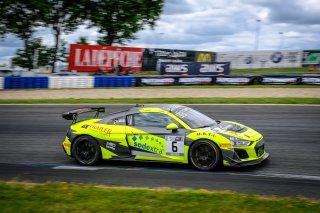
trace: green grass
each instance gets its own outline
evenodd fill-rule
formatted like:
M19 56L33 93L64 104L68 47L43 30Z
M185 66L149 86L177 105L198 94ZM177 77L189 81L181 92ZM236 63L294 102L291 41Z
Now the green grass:
M159 189L107 187L82 184L54 183L39 184L7 182L0 182L0 200L1 212L17 212L21 213L28 212L55 212L59 213L68 212L84 212L88 213L92 212L96 213L101 212L137 212L142 213L159 212L164 213L181 212L185 213L194 212L200 212L204 213L209 212L263 212L267 213L288 212L292 213L305 212L320 212L320 200L314 200L303 198L275 197L263 197L255 195L242 194L229 192L216 192L204 190L187 190Z
M192 104L320 104L320 98L144 98L130 99L126 98L114 99L113 98L109 99L75 99L69 98L71 99L29 99L25 100L21 99L17 100L0 100L0 104L131 104L142 103L146 104L151 103L169 103Z

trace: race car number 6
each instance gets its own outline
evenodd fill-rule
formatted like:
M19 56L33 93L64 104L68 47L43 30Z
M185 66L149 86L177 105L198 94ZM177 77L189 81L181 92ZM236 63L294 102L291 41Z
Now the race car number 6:
M166 155L175 156L183 156L184 154L184 137L180 136L165 136L166 142Z

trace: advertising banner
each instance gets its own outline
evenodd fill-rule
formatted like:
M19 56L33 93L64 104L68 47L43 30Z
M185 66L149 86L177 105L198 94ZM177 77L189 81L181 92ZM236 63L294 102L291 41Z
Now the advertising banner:
M305 50L303 51L303 55L302 64L305 65L319 65L320 63L320 50Z
M303 84L319 85L320 85L320 77L302 77L301 82Z
M222 62L218 63L214 62L208 63L210 62L182 62L170 63L164 62L166 63L161 63L161 67L160 72L161 75L228 75L230 72L230 63L228 62Z
M213 80L212 81L212 77L180 77L178 80L178 84L181 85L209 85L211 84Z
M282 68L297 67L301 67L302 51L289 50L281 51L275 50L277 51L251 51L229 52L221 52L217 53L216 61L219 62L227 62L225 61L231 62L231 69L240 69L263 68Z
M170 86L175 85L175 78L171 77L138 77L137 81L137 85L140 86Z
M147 71L150 70L154 71L155 70L160 71L160 64L163 62L214 62L215 54L214 52L200 51L185 50L171 49L163 49L145 48L143 52L143 59L142 66L143 70Z
M216 83L217 84L234 85L241 85L250 84L253 78L251 77L218 77L217 76L215 84Z
M262 82L262 84L296 84L300 83L298 82L298 78L294 77L289 78L287 77L263 77Z
M112 70L112 67L121 65L125 71L129 69L134 72L136 71L140 71L142 66L142 48L123 47L109 46L88 45L78 44L71 44L70 48L69 65L68 69L73 70L86 72L107 71Z

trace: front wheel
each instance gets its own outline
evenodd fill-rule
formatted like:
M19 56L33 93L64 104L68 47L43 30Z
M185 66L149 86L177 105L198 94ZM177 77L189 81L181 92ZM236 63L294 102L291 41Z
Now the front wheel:
M216 144L208 140L199 140L194 143L191 147L189 153L189 159L191 164L197 169L207 171L215 169L219 164L221 157L220 151Z
M99 145L96 140L89 136L82 136L78 138L77 138L73 144L72 149L72 154L77 162L82 165L84 165L88 166L96 164L101 158L101 150Z

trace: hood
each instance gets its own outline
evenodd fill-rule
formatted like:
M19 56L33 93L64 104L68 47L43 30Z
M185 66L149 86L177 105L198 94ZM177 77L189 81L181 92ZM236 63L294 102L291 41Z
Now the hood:
M213 132L228 136L230 136L238 138L245 140L251 141L255 141L259 140L262 136L260 133L251 128L239 123L228 121L220 121L216 126L206 127L202 129L209 132Z

